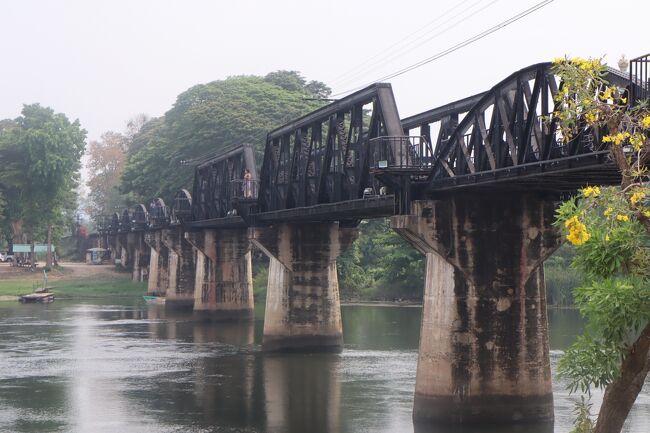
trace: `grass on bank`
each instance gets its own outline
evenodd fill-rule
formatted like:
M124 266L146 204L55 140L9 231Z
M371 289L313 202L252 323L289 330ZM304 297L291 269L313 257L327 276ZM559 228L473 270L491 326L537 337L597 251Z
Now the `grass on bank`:
M81 280L61 280L48 282L57 298L62 299L102 298L115 297L138 297L146 294L146 282L134 282L126 278L100 279L94 279L90 278ZM42 281L38 282L34 278L29 279L16 279L0 281L0 296L17 296L27 294L32 292L34 287L41 287Z

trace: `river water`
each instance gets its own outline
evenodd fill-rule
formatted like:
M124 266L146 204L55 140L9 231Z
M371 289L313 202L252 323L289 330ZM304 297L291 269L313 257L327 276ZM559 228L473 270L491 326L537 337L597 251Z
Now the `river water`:
M264 312L258 307L256 322L216 324L195 321L190 313L172 313L158 307L148 307L136 301L127 301L119 305L57 301L48 305L20 305L0 301L0 432L290 432L294 433L343 432L414 432L411 416L415 378L421 309L416 307L348 306L342 307L345 347L341 354L316 354L264 355L260 350ZM576 312L551 310L549 314L550 322L551 358L554 370L563 350L580 330L581 322ZM650 433L650 383L646 384L624 429L629 433ZM571 428L571 412L576 396L569 396L561 380L554 381L556 432L568 432ZM445 433L534 432L526 427L519 429L438 430ZM593 399L597 407L602 395L596 394Z

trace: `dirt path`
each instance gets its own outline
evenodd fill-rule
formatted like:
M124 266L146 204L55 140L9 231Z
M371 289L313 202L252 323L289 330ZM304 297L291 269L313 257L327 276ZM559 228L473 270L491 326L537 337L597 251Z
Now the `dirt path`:
M55 269L48 273L48 280L55 281L77 280L90 278L97 279L126 277L129 275L122 272L118 272L114 265L89 265L84 263L62 262L59 269ZM32 279L42 277L43 267L38 267L32 272L27 268L12 267L5 263L0 263L0 279L5 280L11 280Z

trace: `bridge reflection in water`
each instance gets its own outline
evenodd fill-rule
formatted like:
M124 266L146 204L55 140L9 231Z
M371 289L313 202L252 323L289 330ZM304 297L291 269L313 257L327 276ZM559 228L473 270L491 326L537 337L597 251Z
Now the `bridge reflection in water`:
M214 320L251 319L253 310L251 243L270 258L262 349L266 352L340 352L344 346L336 260L351 245L361 219L391 216L391 228L426 256L423 320L421 325L413 415L415 421L446 425L552 423L554 417L543 263L562 243L553 221L556 202L588 184L617 184L621 178L602 139L606 128L584 127L567 142L558 127L555 99L564 85L549 63L538 63L513 73L487 91L401 120L390 84L379 82L268 132L261 171L257 173L254 150L250 144L234 145L196 166L192 192L180 189L169 208L161 198L113 215L108 224L99 226L101 237L136 279L148 275L148 292L165 296L168 306L188 306ZM638 104L638 95L647 95L647 81L609 69L606 78L626 92L625 104ZM334 386L316 397L300 394L304 404L316 401L328 407L338 394ZM275 377L287 374L269 359L268 384L273 387ZM284 393L265 398L268 404L284 404ZM303 382L328 380L306 372ZM292 373L301 372L297 363Z
M176 313L127 305L78 305L58 301L51 305L20 306L6 303L0 306L0 344L10 356L0 358L0 431L32 433L48 432L195 433L215 432L352 433L436 432L445 433L548 432L552 430L531 426L493 429L489 427L414 427L411 416L421 308L392 308L373 306L346 306L342 308L346 345L343 354L266 354L260 351L262 339L262 315L256 322L215 324L196 319L192 313ZM581 326L576 311L550 311L551 360L554 366L560 356L558 350L566 347ZM568 396L563 382L554 379L556 432L568 432L571 427L573 398ZM650 385L648 381L626 425L625 433L646 433L650 420ZM594 393L594 403L598 404L602 394Z

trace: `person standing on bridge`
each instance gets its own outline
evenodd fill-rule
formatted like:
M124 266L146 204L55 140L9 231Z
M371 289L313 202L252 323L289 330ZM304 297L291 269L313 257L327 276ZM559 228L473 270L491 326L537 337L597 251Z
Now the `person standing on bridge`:
M244 171L243 182L242 189L243 187L244 198L252 198L252 175L249 169L245 169Z

